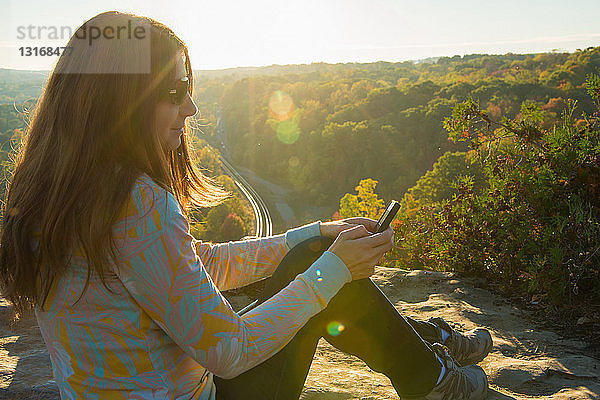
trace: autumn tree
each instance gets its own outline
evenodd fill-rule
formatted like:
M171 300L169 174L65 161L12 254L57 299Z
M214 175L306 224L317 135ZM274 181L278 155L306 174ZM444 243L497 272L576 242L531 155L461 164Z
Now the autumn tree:
M239 240L244 236L246 229L244 223L240 217L236 214L234 212L230 212L224 220L221 226L221 239L224 241Z
M384 201L378 197L374 190L378 182L378 181L368 178L360 181L359 185L355 187L357 194L355 195L348 193L344 195L340 202L340 208L339 215L343 218L360 216L375 219L381 214L382 209L384 206Z

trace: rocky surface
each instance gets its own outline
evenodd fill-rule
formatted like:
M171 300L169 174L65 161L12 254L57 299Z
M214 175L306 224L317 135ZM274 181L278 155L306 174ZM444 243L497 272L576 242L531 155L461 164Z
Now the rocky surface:
M494 348L488 357L480 364L488 374L490 385L489 399L600 399L600 361L592 357L585 342L562 337L557 333L538 328L527 318L529 313L513 306L506 300L480 287L476 280L460 278L451 273L401 270L379 267L372 278L398 309L403 313L419 320L439 315L460 330L468 330L480 325L491 330L494 340ZM58 395L52 377L49 358L34 318L26 316L14 322L11 308L7 302L0 300L0 399L57 399ZM371 370L359 359L338 351L321 338L301 398L305 400L331 400L354 399L369 400L398 398L387 377ZM255 286L225 294L237 310L246 304L258 292Z
M490 386L489 399L600 399L600 361L589 356L586 350L588 345L580 340L566 339L553 332L537 329L527 318L527 313L512 306L504 299L488 291L477 287L475 280L457 279L450 273L419 271L406 271L379 267L373 279L400 311L416 319L424 319L440 316L460 330L469 330L481 325L491 331L494 341L494 349L480 365L488 375ZM371 371L360 359L339 352L322 338L305 385L302 399L399 399L386 376Z

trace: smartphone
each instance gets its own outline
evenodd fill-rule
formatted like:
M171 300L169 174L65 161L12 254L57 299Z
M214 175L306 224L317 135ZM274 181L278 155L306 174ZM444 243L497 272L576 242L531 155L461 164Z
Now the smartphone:
M375 233L379 233L385 231L389 226L389 225L394 218L400 207L399 203L395 200L391 200L382 216L379 219L376 225L375 229Z

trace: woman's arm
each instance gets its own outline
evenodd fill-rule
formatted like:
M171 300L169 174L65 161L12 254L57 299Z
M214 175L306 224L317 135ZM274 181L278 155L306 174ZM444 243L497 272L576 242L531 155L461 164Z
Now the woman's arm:
M351 281L350 273L342 261L334 254L327 251L303 273L298 275L290 284L274 296L241 317L233 309L217 288L195 251L188 223L173 195L158 187L153 189L145 188L134 193L134 200L142 216L132 229L128 230L119 248L122 261L117 272L124 285L140 307L171 337L173 341L200 364L216 375L225 378L235 377L269 358L287 344L292 337L312 316L321 311L344 284Z
M320 220L300 227L288 230L286 233L267 237L246 240L215 244L194 239L193 242L198 256L219 290L223 291L248 285L272 275L285 255L292 247L306 239L320 235Z

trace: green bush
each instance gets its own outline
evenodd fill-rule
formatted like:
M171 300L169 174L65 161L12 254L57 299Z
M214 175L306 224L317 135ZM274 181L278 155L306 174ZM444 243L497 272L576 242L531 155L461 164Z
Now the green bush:
M576 304L584 301L594 302L600 299L600 137L600 76L590 74L586 85L596 107L594 115L577 114L576 102L568 99L560 122L548 128L539 105L532 102L524 102L516 119L493 121L472 99L460 103L445 122L451 141L467 141L484 177L485 185L475 188L473 175L458 175L451 184L452 190L438 190L445 198L428 198L422 195L417 207L411 196L405 196L396 229L397 247L394 254L398 264L404 267L452 270L487 277L501 283L507 288L544 298L554 304ZM437 176L447 176L443 172L437 171ZM438 169L450 164L439 164Z

